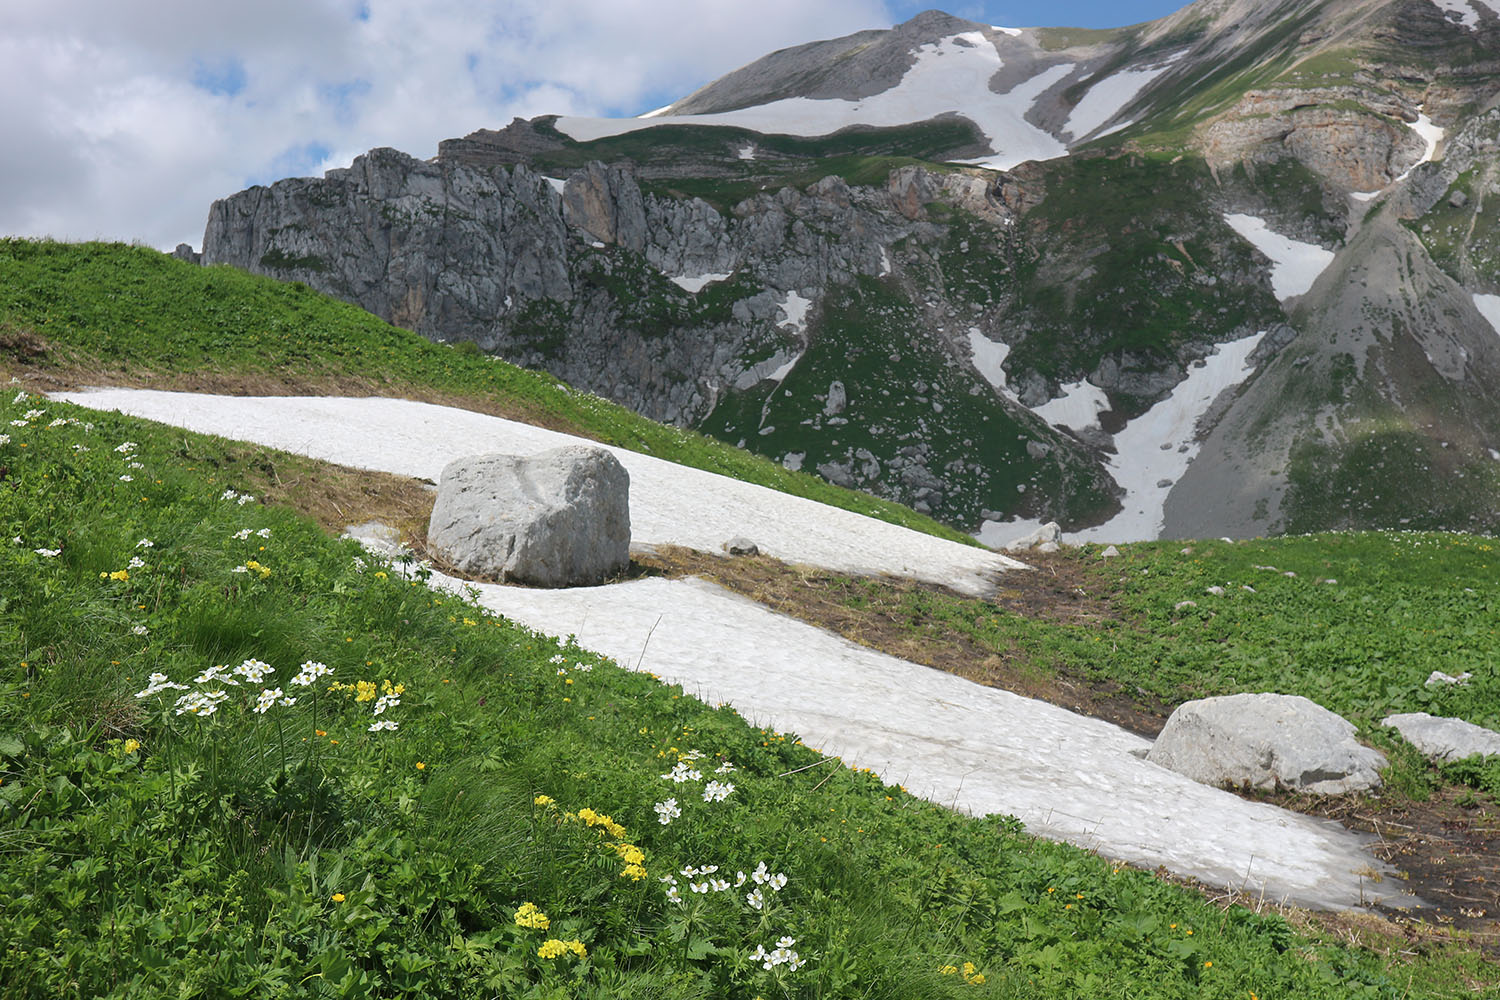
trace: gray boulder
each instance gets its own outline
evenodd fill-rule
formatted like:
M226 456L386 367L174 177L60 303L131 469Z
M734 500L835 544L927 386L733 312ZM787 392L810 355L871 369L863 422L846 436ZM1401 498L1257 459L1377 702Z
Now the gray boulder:
M723 543L722 547L724 552L731 556L757 556L761 553L757 544L749 539L742 536L736 536Z
M1273 694L1240 694L1186 702L1174 711L1146 759L1205 784L1241 786L1269 789L1281 786L1317 794L1337 794L1379 787L1378 769L1386 765L1384 756L1354 740L1355 726L1304 697Z
M1382 725L1396 728L1405 739L1431 760L1439 762L1457 761L1473 756L1500 756L1500 733L1454 718L1435 717L1427 713L1406 713L1389 716L1382 720Z
M586 446L567 446L528 457L494 454L455 460L443 470L427 536L431 552L467 574L536 586L561 587L597 584L628 567L630 534L628 473L610 451Z
M1004 544L1002 547L1004 551L1021 551L1033 549L1049 543L1055 544L1060 542L1062 530L1059 524L1055 522L1049 522L1029 533Z

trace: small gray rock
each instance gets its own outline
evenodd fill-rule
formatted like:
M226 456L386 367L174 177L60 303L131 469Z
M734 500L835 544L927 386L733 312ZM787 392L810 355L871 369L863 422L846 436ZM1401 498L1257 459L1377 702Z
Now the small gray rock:
M1460 685L1467 686L1467 682L1473 677L1472 672L1464 672L1456 676L1434 670L1426 680L1424 686L1429 687Z
M1118 558L1121 554L1116 546L1110 545L1100 554L1100 558Z
M1382 725L1396 728L1405 739L1431 760L1439 762L1457 761L1473 756L1500 756L1500 733L1454 718L1435 717L1427 713L1407 713L1388 716L1382 720Z
M1383 755L1354 740L1355 727L1343 718L1303 697L1272 694L1240 694L1186 702L1175 710L1147 756L1150 761L1205 784L1240 786L1268 789L1281 786L1318 794L1337 794L1379 787L1379 769L1387 764Z
M761 553L755 542L743 537L735 537L722 544L723 551L732 556L757 556Z
M629 474L608 450L586 446L568 446L525 457L498 454L469 457L453 461L443 471L428 531L428 543L435 554L468 574L537 586L562 587L596 584L629 567Z

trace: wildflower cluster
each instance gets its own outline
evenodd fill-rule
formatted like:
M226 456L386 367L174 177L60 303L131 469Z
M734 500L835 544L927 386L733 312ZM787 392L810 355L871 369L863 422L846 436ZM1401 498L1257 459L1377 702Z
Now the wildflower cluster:
M738 870L733 884L726 879L717 877L719 865L685 866L679 873L687 880L690 891L696 894L722 893L741 888L749 881L754 883L754 887L745 895L746 905L757 911L763 911L767 903L766 890L776 893L786 886L788 880L784 873L772 873L763 860L750 875ZM677 876L668 875L658 880L667 886L665 894L669 901L681 905L683 901Z
M248 560L244 563L233 568L231 572L238 574L246 574L253 573L258 575L260 579L265 580L271 575L272 571L267 567L257 561L253 560Z
M544 959L554 959L571 953L579 960L587 957L587 948L580 940L574 939L566 941L550 937L537 948L537 956ZM527 929L548 930L551 924L550 918L530 901L523 903L515 912L513 919L515 926Z
M531 902L525 902L517 910L514 915L514 922L516 926L527 928L541 929L545 930L550 927L550 918Z
M577 959L584 959L587 955L587 949L581 941L576 939L564 941L555 938L546 940L538 949L537 953L540 958L551 959L565 955L571 952Z
M241 494L231 489L226 489L221 495L221 500L234 502L241 506L256 502L256 498L248 494Z
M801 958L797 952L790 950L797 940L789 936L783 936L778 940L774 949L768 952L763 945L758 945L756 949L750 956L751 961L760 961L764 970L769 971L779 965L786 964L791 971L796 971L806 964L806 960Z
M681 755L671 771L660 776L662 780L680 784L703 781L704 774L694 766L697 761L704 759L705 755L699 751L693 750ZM710 780L703 787L702 798L703 802L723 802L736 790L733 782ZM661 825L668 825L682 814L676 798L670 798L653 806ZM730 761L724 761L713 771L717 775L724 776L732 773L737 769Z
M986 978L984 974L977 971L973 962L965 961L961 969L950 964L942 966L939 970L940 975L951 975L960 974L966 983L977 986L985 984Z
M595 830L602 836L614 841L609 847L622 864L621 876L639 882L650 875L644 865L645 853L641 848L629 841L627 830L609 816L586 807L575 812L562 812L561 817L564 821L581 823ZM556 802L551 796L537 795L533 804L552 810L556 810Z
M401 705L401 695L407 690L405 684L397 684L386 678L377 685L374 681L360 680L353 684L331 683L327 689L328 693L352 695L356 703L375 702L372 715L376 717L383 715L390 709ZM395 720L376 718L366 729L370 732L395 731L400 727ZM321 664L305 664L304 669L320 669L325 673L332 673L331 669ZM308 683L324 674L318 673L309 679Z

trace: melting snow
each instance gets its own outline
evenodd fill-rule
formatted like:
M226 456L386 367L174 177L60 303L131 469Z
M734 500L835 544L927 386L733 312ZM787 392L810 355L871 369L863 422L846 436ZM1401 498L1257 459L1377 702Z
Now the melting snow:
M1012 37L1018 37L1022 35L1022 29L1005 27L992 24L991 29L996 32L1002 33Z
M609 448L630 473L632 534L637 546L672 544L713 552L735 535L751 535L762 551L781 559L855 573L908 575L974 594L988 592L993 575L1021 564L1000 556L758 486L618 448ZM489 453L528 455L559 446L581 443L603 447L562 433L455 408L384 398L232 397L140 390L100 389L57 396L96 409L112 409L200 432L245 440L346 465L438 481L444 466L458 457Z
M1118 72L1094 84L1085 95L1074 107L1064 128L1075 140L1080 140L1094 132L1117 114L1139 94L1144 87L1165 73L1185 54L1186 50L1152 66Z
M1364 851L1362 838L1335 826L1203 785L1138 758L1151 744L1114 725L882 654L783 616L705 581L650 579L606 587L551 591L479 584L481 604L531 628L557 635L576 634L580 644L682 686L709 704L727 703L754 724L791 732L850 766L866 767L928 799L975 815L1014 814L1036 835L1061 840L1151 869L1160 865L1207 882L1306 905L1341 908L1357 906L1388 884L1398 897L1395 879L1375 885L1356 872L1385 867ZM457 592L470 585L462 580L439 580ZM846 542L861 547L869 542L854 534Z
M1003 390L1007 389L1007 375L1003 368L1003 364L1011 350L1010 345L990 340L977 328L969 328L969 338L974 366L978 371L993 387Z
M1498 333L1500 333L1500 295L1474 293L1472 297L1476 308Z
M1430 0L1434 5L1445 12L1460 15L1460 24L1467 29L1472 29L1477 26L1479 17L1478 12L1465 0ZM1496 4L1491 0L1480 0L1493 10L1497 10Z
M1004 522L988 520L984 521L979 530L974 536L982 544L998 549L1003 549L1005 545L1034 532L1043 526L1044 521L1018 518L1013 520Z
M892 263L887 249L883 245L880 249L881 259L881 268L879 276L883 277L892 274Z
M753 161L756 157L756 147L752 144L738 148L737 153L738 159L745 161Z
M1419 112L1417 121L1413 123L1408 123L1408 127L1418 134L1426 144L1426 148L1421 158L1396 179L1397 182L1405 180L1420 165L1432 161L1435 157L1436 151L1445 136L1445 130L1432 122L1424 112Z
M989 139L996 154L979 162L994 169L1009 169L1024 161L1055 158L1067 152L1062 142L1023 119L1039 95L1071 72L1073 65L1053 66L1001 96L989 91L989 81L1002 65L994 45L979 31L946 37L916 50L916 62L895 87L859 101L791 98L729 112L640 119L558 118L555 127L577 141L588 141L660 125L726 125L762 132L806 136L822 136L854 124L883 127L904 125L955 112L973 120Z
M560 194L564 193L566 185L566 181L562 179L550 177L545 177L546 182L556 190Z
M1283 302L1293 297L1306 293L1321 274L1334 259L1334 253L1312 244L1299 242L1272 232L1261 218L1243 214L1226 214L1225 219L1231 227L1272 261L1271 280L1274 294Z
M1097 425L1099 414L1110 409L1107 392L1085 381L1060 386L1064 394L1032 409L1035 413L1054 427L1065 427L1077 431Z
M688 276L672 277L668 279L689 293L696 294L709 284L725 280L731 277L730 273L710 273L694 277Z
M1068 541L1123 542L1155 540L1163 529L1165 500L1171 488L1184 473L1202 446L1196 439L1196 424L1222 392L1242 383L1253 370L1247 360L1265 334L1261 333L1223 345L1199 367L1191 367L1185 380L1171 394L1114 436L1117 453L1110 463L1116 481L1126 490L1122 511L1106 523L1068 536Z
M794 290L787 292L786 298L778 305L785 314L785 318L779 321L777 325L801 334L806 332L806 317L812 301L803 297Z

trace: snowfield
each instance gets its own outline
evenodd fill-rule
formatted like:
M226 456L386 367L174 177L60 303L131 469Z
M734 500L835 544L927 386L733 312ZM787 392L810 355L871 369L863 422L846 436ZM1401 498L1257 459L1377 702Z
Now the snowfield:
M1312 244L1296 241L1271 231L1263 219L1245 214L1227 214L1223 216L1231 227L1272 261L1271 279L1274 295L1283 302L1306 293L1335 257L1334 253Z
M1171 69L1172 65L1187 54L1185 50L1157 64L1137 69L1120 71L1093 85L1073 109L1063 129L1075 141L1082 140L1096 131L1133 101L1145 87Z
M842 572L902 575L948 586L973 596L992 592L996 575L1024 565L994 553L937 538L773 490L617 448L608 448L629 471L632 531L635 546L679 545L715 553L732 537L745 536L774 558ZM100 410L114 410L192 430L252 442L344 465L439 481L443 467L457 458L495 452L526 455L569 444L595 444L569 435L466 410L409 401L379 398L231 397L146 390L100 389L56 394L58 398Z
M1069 841L1114 858L1308 906L1344 909L1376 900L1398 906L1418 903L1366 878L1385 867L1364 850L1365 839L1338 827L1203 786L1141 759L1149 743L1110 724L872 651L782 616L701 580L648 579L603 587L549 590L477 584L483 605L541 632L575 636L582 645L677 684L710 703L727 703L754 723L798 733L805 741L929 799L977 815L1014 814L1038 835ZM982 592L1011 560L661 460L612 449L630 471L633 528L637 540L715 550L729 534L747 534L778 558L857 572L891 572ZM578 439L468 411L390 399L225 397L140 390L88 390L55 397L296 452L342 464L434 479L451 458L497 450L526 454ZM477 585L438 575L433 584L461 592Z
M1141 759L1150 742L1108 723L881 654L783 616L704 581L650 579L605 587L547 591L497 585L479 586L481 604L543 633L576 636L579 644L676 684L710 704L727 703L756 725L795 733L810 745L931 800L975 815L1014 814L1033 834L1070 843L1151 869L1159 866L1210 883L1315 908L1349 908L1380 898L1393 905L1411 904L1389 880L1376 886L1358 873L1383 867L1363 849L1366 840L1341 828L1210 788ZM461 591L465 581L446 579L445 585Z
M764 133L811 137L827 135L852 125L891 127L923 122L943 114L959 114L972 120L990 141L993 155L971 162L1005 171L1025 161L1049 159L1064 155L1067 148L1057 139L1024 119L1039 96L1071 73L1073 64L1053 65L1004 94L993 94L988 84L1003 64L997 50L981 31L952 35L916 50L916 62L897 85L877 95L860 100L791 98L729 112L697 115L657 114L650 118L612 119L565 117L557 119L556 128L576 141L585 142L662 125L713 125L738 127Z
M1474 293L1472 297L1476 307L1483 317L1487 320L1497 333L1500 333L1500 295Z

